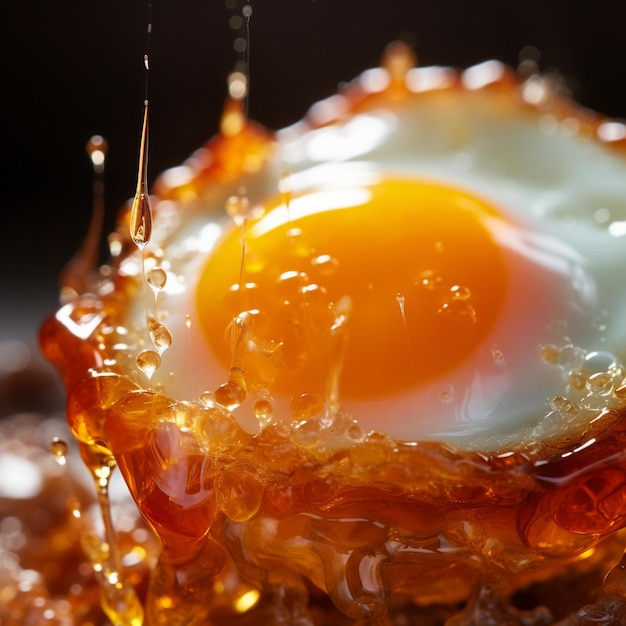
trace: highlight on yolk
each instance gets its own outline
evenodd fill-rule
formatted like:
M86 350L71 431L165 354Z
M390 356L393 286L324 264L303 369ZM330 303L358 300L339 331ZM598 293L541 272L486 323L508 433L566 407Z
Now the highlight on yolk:
M312 392L328 399L333 380L337 381L341 400L366 400L397 393L428 383L461 366L481 345L499 317L507 290L506 266L490 225L502 218L493 207L458 190L426 182L384 178L363 186L326 189L275 201L258 216L233 227L213 251L202 272L196 296L199 318L205 337L227 369L233 362L233 351L240 353L246 388L251 392L266 388L290 396Z

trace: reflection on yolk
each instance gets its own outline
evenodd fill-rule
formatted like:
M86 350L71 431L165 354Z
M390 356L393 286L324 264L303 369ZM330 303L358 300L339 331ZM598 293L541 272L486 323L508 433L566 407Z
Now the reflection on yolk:
M248 391L264 389L291 396L307 392L327 398L334 374L339 379L340 399L371 399L407 390L438 378L462 364L481 345L499 316L508 284L504 259L493 237L491 225L501 217L485 202L454 189L416 181L385 179L364 187L343 188L293 197L288 206L278 201L262 214L233 229L220 241L203 269L197 293L197 306L205 338L227 368L232 361L232 321L238 316L245 328L243 366Z

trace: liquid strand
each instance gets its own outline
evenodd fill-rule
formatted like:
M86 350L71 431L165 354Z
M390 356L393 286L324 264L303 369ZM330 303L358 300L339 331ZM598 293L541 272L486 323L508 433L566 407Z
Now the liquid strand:
M143 249L150 240L152 231L152 212L151 203L147 187L148 133L148 103L146 99L144 106L144 115L140 148L137 189L131 208L130 225L130 235L132 240L139 248Z
M92 212L87 234L81 246L64 270L60 279L62 295L62 301L67 301L88 290L89 276L96 268L98 264L100 246L102 238L104 215L104 178L105 164L108 145L105 139L99 135L93 135L85 147L92 163L94 171Z

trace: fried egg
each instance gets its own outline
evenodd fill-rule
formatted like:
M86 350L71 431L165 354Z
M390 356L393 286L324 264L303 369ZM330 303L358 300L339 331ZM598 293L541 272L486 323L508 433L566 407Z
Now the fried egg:
M438 440L460 447L486 449L556 433L576 422L592 420L620 401L626 333L619 321L626 315L626 295L620 275L626 259L626 162L620 150L606 144L624 138L624 126L592 117L554 94L545 80L537 75L522 83L501 63L488 62L459 73L442 67L411 68L407 49L394 48L380 68L366 72L343 92L315 105L302 122L272 134L244 119L239 102L228 103L220 134L182 166L166 172L157 182L153 232L146 248L119 254L118 274L130 283L123 326L129 331L123 346L134 358L116 363L132 378L173 398L226 407L249 433L257 432L271 422L303 423L312 419L331 429L335 419L347 420L363 432L377 431L399 441Z

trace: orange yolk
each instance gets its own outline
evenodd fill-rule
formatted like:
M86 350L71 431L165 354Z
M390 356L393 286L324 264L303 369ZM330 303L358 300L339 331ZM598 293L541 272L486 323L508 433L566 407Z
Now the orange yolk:
M492 225L502 218L493 207L458 190L430 183L384 178L367 186L333 188L281 200L265 208L261 216L250 216L223 236L203 268L197 292L198 313L205 338L224 365L242 367L248 391L268 390L289 396L306 393L327 397L335 383L342 400L375 399L429 383L462 365L482 345L498 318L507 292L507 272L504 257L493 235Z

